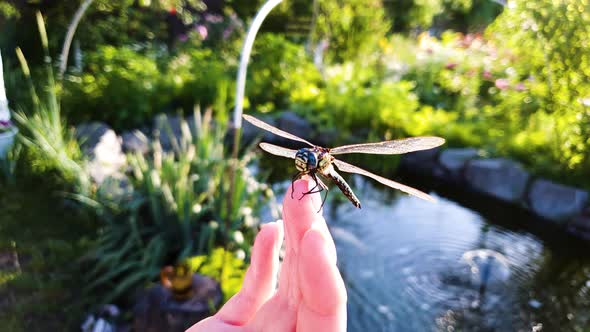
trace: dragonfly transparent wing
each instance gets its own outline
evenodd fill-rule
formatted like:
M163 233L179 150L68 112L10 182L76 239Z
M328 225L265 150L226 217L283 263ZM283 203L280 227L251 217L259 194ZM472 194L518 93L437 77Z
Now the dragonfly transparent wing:
M435 199L431 196L414 188L396 182L377 175L345 162L335 159L333 162L339 170L344 172L353 173L364 175L373 179L385 185L423 199L428 201L435 202Z
M303 142L311 146L315 146L315 145L301 138L270 125L254 117L249 115L243 114L243 118L247 121L253 125L277 135L285 138L297 141Z
M260 148L265 151L274 155L275 155L288 158L295 159L296 153L298 151L290 149L263 142L259 144Z
M354 153L379 154L402 154L410 152L430 149L442 145L445 141L443 138L431 136L425 136L423 137L416 137L372 143L358 144L349 145L337 147L330 149L330 154L337 155L337 154Z

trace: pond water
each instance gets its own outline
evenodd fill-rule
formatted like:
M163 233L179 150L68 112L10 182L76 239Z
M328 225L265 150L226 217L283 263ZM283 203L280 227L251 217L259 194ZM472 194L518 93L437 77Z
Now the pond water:
M478 202L489 208L484 212L478 212L432 191L438 202L433 204L407 195L399 195L355 177L353 187L364 205L360 211L347 202L329 201L325 214L338 249L338 264L347 286L348 298L348 332L411 331L589 331L590 321L590 259L585 245L550 230L540 237L520 227L527 216L520 211L497 208L490 202ZM538 220L532 220L542 229L547 227ZM335 188L330 195L340 195Z

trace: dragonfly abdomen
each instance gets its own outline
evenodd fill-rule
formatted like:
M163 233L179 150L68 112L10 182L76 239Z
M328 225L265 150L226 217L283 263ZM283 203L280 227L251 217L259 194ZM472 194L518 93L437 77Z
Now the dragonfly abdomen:
M339 174L333 169L323 174L332 180L338 187L342 192L352 203L356 208L361 208L361 204L359 200L354 193L351 188L340 174Z

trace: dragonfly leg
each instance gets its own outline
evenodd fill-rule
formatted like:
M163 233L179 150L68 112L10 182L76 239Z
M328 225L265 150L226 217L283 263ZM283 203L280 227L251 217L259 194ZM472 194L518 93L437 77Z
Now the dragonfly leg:
M328 195L329 189L317 175L316 173L310 173L316 184L312 189L307 192L303 193L303 194L299 200L300 200L305 196L309 194L317 193L321 192L325 190L326 192L322 201L322 203L318 211L318 213L320 212L324 205ZM315 190L318 186L320 188L316 190Z
M302 194L302 196L300 199L300 200L306 195L315 193L320 192L323 190L323 186L321 186L316 174L314 173L310 173L310 174L312 178L315 182L315 186L313 188L306 192ZM319 187L321 188L317 190L315 189Z
M303 193L299 199L300 200L306 195L318 193L323 190L322 189L320 186L318 179L315 173L310 173L311 177L315 182L315 186L308 191ZM317 187L320 187L320 188L321 189L316 190Z
M316 178L316 182L317 180L318 182L326 192L325 196L324 194L324 200L323 198L322 203L318 211L318 213L320 212L324 205L326 201L329 191L329 189L327 185L323 183L320 178Z

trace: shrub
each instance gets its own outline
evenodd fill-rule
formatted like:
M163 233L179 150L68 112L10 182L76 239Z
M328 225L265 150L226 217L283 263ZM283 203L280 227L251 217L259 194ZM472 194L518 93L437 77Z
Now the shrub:
M110 46L102 46L96 52L87 54L87 70L80 76L67 76L64 85L63 105L65 109L69 110L68 116L76 121L99 120L105 121L116 128L126 128L143 125L145 121L158 112L170 101L170 97L161 90L162 84L160 77L160 72L154 55L144 55L128 47L117 48Z
M351 61L360 57L370 55L376 50L379 41L389 29L389 25L385 18L384 10L381 1L373 0L318 0L318 12L316 22L316 26L312 28L312 44L327 38L329 44L327 55L328 62L342 62Z
M263 113L278 110L282 110L288 107L292 94L303 94L311 89L316 89L321 82L321 75L307 55L302 45L296 44L279 35L267 33L260 36L256 41L253 49L254 53L248 71L248 81L246 85L246 93L249 103L249 108Z
M488 30L490 38L511 48L519 60L512 69L520 76L529 79L527 86L535 99L539 100L539 110L549 115L550 124L544 125L552 128L545 132L549 137L551 156L559 164L562 173L573 173L581 177L590 167L590 154L588 148L590 144L590 114L588 110L590 91L590 84L586 78L590 75L590 58L587 45L590 41L590 18L587 2L582 0L554 1L544 0L532 2L516 2L507 9Z
M232 70L227 68L227 65L220 55L208 49L189 48L187 47L174 56L168 59L161 74L162 90L155 93L167 95L174 107L183 109L187 114L197 104L205 106L211 105L219 98L220 86L227 85L232 78L229 74Z

